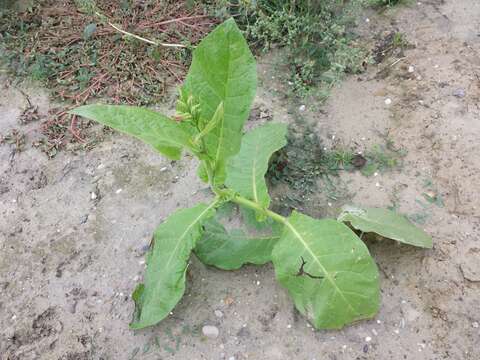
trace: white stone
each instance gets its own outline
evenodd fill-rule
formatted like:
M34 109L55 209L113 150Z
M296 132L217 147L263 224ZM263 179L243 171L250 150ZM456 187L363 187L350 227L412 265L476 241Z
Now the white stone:
M219 329L216 327L211 325L207 325L202 327L202 331L203 335L209 338L217 338L219 334Z

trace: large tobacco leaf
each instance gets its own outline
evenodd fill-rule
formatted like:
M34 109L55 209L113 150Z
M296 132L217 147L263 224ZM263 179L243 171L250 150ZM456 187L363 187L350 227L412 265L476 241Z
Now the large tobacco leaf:
M204 137L208 153L215 165L215 184L221 184L224 180L226 159L238 152L240 145L242 128L249 114L256 90L257 81L255 60L242 34L232 18L220 25L199 43L193 53L193 59L183 89L184 93L193 95L200 105L202 118L208 121L212 118L219 104L223 102L224 116L214 129Z
M352 206L345 206L338 218L339 221L350 223L352 227L363 232L372 232L387 238L395 240L407 244L425 248L433 248L432 238L422 230L412 224L405 216L386 209L376 208L360 208Z
M181 155L182 148L185 147L195 152L191 144L190 138L193 132L186 124L182 124L154 111L147 109L138 107L119 105L105 105L97 104L95 105L87 105L76 108L70 111L70 113L94 120L102 124L133 136L145 142L170 159L178 160Z
M138 285L133 294L135 305L134 319L130 325L131 329L138 329L154 325L167 316L184 294L185 288L185 276L189 257L197 241L202 236L202 223L207 219L213 216L215 203L210 205L200 204L192 208L179 210L173 214L155 230L152 247L147 256L147 267L144 277L144 283Z
M239 229L235 229L227 233L225 227L215 219L211 219L205 223L205 233L197 243L194 251L197 256L204 264L211 265L224 270L232 270L241 268L245 264L253 264L260 265L271 261L271 255L273 247L279 238L279 236L274 234L268 235L249 236Z
M316 328L340 328L349 323L374 316L379 309L379 278L377 268L364 243L346 225L331 219L316 220L300 213L294 212L286 221L283 234L275 246L272 255L272 259L278 281L286 288L294 301L296 308L310 320Z
M231 158L227 167L227 176L225 184L243 196L254 201L264 208L269 208L270 200L265 179L265 175L267 171L269 160L272 154L286 145L286 139L287 125L279 123L267 123L245 134L242 139L240 151L235 156Z

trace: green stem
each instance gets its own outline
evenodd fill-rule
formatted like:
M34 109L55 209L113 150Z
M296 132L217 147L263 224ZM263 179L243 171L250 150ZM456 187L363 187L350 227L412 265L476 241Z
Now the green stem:
M284 217L268 209L262 207L257 203L241 196L236 194L235 196L230 200L238 204L254 210L264 214L265 215L280 223L285 224L287 223L287 219ZM225 191L229 191L231 190L227 190Z
M256 202L252 201L237 194L233 190L226 188L221 189L217 187L214 183L214 172L210 162L211 161L205 160L203 162L206 169L211 190L215 193L218 198L228 199L233 202L256 211L263 214L272 219L285 225L289 225L286 218L268 209L263 207Z
M209 160L204 160L203 163L205 167L207 174L208 178L208 182L214 193L218 193L215 190L214 183L213 185L214 179L214 174L213 169Z

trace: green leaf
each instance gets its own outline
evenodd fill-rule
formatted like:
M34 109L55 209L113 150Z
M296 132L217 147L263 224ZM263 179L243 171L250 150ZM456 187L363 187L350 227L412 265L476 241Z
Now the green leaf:
M94 120L102 124L110 127L138 138L151 146L161 153L171 159L178 160L180 156L183 147L189 148L193 153L195 150L189 139L192 134L192 130L185 124L177 122L165 116L153 111L144 108L119 105L98 105L87 105L75 108L70 113Z
M373 232L383 237L395 240L407 244L425 248L433 248L432 238L422 230L411 223L405 216L396 213L390 210L378 208L359 208L352 206L345 206L338 218L339 221L350 223L355 229L365 232Z
M379 309L379 279L377 267L364 243L346 225L331 219L316 220L300 213L294 212L286 221L283 234L275 246L272 255L272 260L275 268L277 280L286 288L294 301L296 308L310 320L316 328L340 328L347 324L361 319L373 317Z
M245 134L242 140L240 152L230 160L227 169L227 177L225 184L243 196L257 203L264 208L268 208L270 204L270 199L267 188L265 177L268 167L269 160L272 154L286 145L286 139L287 125L278 123L267 123Z
M84 32L83 34L84 40L88 40L93 34L96 30L97 28L97 24L95 23L90 23L84 28Z
M215 202L209 205L200 204L192 208L179 210L170 216L165 222L158 226L154 234L153 245L147 256L147 267L144 278L144 283L138 285L132 296L135 302L135 309L133 322L129 325L133 329L138 329L154 325L167 316L184 294L185 288L185 277L188 260L197 240L202 236L202 224L205 220L214 215Z
M200 42L194 51L192 62L185 82L183 91L188 94L192 94L199 101L201 108L201 118L206 119L211 119L220 103L224 103L224 119L205 138L207 150L215 165L215 183L220 184L224 183L226 159L238 152L240 145L242 128L249 115L251 105L255 96L257 81L255 60L241 32L233 19L229 19L219 26Z
M241 268L246 263L260 265L271 261L271 253L273 248L279 237L274 235L265 235L252 237L248 237L242 230L235 229L228 233L224 226L216 220L212 219L205 223L205 233L198 242L194 251L197 256L204 264L211 265L224 270L232 270Z
M223 122L224 118L224 113L223 102L222 102L218 105L217 109L212 118L206 125L202 130L200 133L195 136L195 143L199 142L199 141L213 130L215 129L218 124Z

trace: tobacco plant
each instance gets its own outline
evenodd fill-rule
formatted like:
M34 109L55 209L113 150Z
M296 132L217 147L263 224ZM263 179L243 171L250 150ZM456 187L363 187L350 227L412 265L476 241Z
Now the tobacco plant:
M431 238L408 222L405 218L387 210L346 207L337 219L315 219L295 211L287 218L270 210L270 200L265 177L271 155L285 145L287 128L285 124L269 122L243 134L242 130L255 96L257 81L255 60L246 42L234 21L230 19L217 27L194 50L192 63L178 99L175 117L165 116L148 109L128 106L88 105L76 108L72 112L134 136L148 144L169 159L178 160L184 150L197 157L200 163L199 176L210 185L214 198L210 203L200 203L193 207L176 211L156 228L146 259L147 265L143 283L138 285L132 295L135 305L134 318L130 326L134 330L157 324L169 314L184 294L187 267L192 251L203 263L227 270L236 269L247 263L256 264L273 263L277 280L287 289L296 307L317 328L339 328L352 322L374 316L378 310L380 301L378 269L367 248L356 232L373 232L387 238L422 247L432 247ZM265 227L273 223L270 234L255 237L236 231L228 232L215 216L217 209L229 202L235 203L250 216L250 220Z

